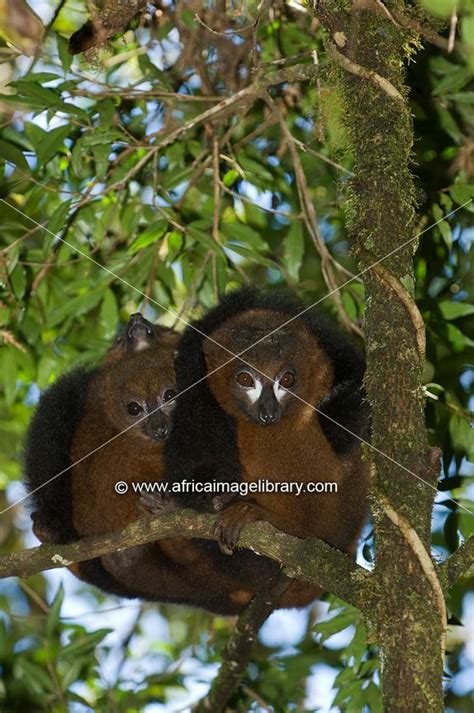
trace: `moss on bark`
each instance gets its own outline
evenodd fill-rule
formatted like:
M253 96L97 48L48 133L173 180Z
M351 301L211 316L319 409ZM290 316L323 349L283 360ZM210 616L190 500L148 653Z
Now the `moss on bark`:
M430 460L424 420L421 380L423 361L414 324L399 291L407 291L409 300L414 293L413 255L415 248L415 189L410 166L413 141L413 128L404 80L407 40L402 30L365 3L362 9L354 8L346 45L335 47L332 54L339 69L339 84L343 95L345 123L354 159L354 177L351 183L348 217L355 253L362 271L380 260L399 286L398 290L385 283L375 267L364 274L367 298L365 326L368 368L366 386L373 413L372 459L374 467L373 497L377 555L374 600L377 604L369 618L377 633L381 648L384 706L387 711L442 711L442 644L444 629L442 606L426 570L430 565L429 557L422 563L413 541L418 537L422 548L429 552L431 511L435 492L436 468L428 465ZM415 532L412 542L388 516L383 501L389 504Z

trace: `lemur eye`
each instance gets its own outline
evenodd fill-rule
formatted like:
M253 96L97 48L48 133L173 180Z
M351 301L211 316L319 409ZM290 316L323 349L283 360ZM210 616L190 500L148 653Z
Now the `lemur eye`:
M295 377L293 373L289 371L286 371L282 376L279 381L280 385L285 388L290 388L294 385L295 381Z
M163 401L166 402L176 397L177 393L176 391L172 389L168 389L164 394L163 397Z
M252 376L248 371L242 371L237 374L236 379L237 383L242 386L246 388L250 388L254 386L254 380Z
M131 402L127 404L127 410L130 415L137 415L143 410L141 406L136 402Z

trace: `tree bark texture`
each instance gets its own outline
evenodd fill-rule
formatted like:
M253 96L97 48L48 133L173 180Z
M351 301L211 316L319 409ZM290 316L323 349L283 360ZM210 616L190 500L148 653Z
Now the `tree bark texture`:
M365 326L367 361L366 387L373 417L371 460L373 476L373 507L376 537L375 608L368 618L380 644L384 709L391 712L443 711L442 683L444 634L446 621L444 600L430 555L430 521L438 471L438 458L429 449L426 434L421 376L424 358L424 335L419 313L413 300L413 255L416 248L415 189L410 167L411 152L414 138L411 115L404 81L408 39L404 31L369 3L355 2L345 35L330 39L330 53L336 64L344 106L344 116L354 162L348 218L355 251L366 287L366 309Z

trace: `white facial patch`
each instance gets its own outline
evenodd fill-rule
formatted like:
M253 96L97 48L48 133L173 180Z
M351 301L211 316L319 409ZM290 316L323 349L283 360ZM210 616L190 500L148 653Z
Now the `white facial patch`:
M273 384L273 388L274 394L278 402L280 402L288 393L280 384L279 382L274 382Z
M135 346L135 351L138 352L145 350L149 345L148 341L146 337L141 337L136 341Z
M262 390L262 384L259 380L255 380L255 384L253 387L246 389L246 394L252 404L256 402L259 398L261 394Z

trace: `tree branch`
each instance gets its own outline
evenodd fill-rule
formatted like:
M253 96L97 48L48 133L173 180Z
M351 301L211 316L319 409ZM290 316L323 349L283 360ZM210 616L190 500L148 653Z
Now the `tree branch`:
M280 84L305 81L315 77L319 73L319 68L313 64L299 64L280 70L261 75L251 84L228 97L224 97L221 101L170 132L155 144L149 146L148 151L130 170L121 180L109 185L107 192L122 187L127 184L136 173L157 153L167 146L171 144L183 134L204 122L221 121L230 115L235 115L237 111L260 99L263 92L270 87ZM161 132L157 132L148 138L152 139Z
M438 566L438 576L445 594L455 584L460 577L468 572L474 565L474 534L469 538L449 557Z
M0 558L0 578L12 576L27 577L45 570L67 566L74 562L80 562L135 546L177 535L192 538L216 539L213 530L215 516L201 513L191 510L181 510L176 513L163 515L157 518L145 517L132 523L122 530L64 545L49 544L10 554ZM367 608L370 597L369 581L370 575L343 553L316 538L303 540L278 531L268 523L259 522L246 526L241 535L239 545L280 562L287 576L305 581L314 586L319 586L359 608Z
M398 101L405 109L405 100L401 93L395 88L391 82L381 75L376 72L353 61L339 51L334 44L328 43L327 48L328 54L341 66L348 72L360 77L368 80L375 84L390 97Z
M279 571L269 583L265 590L256 595L238 618L234 634L229 640L222 654L222 662L218 673L212 684L208 694L192 709L196 713L220 713L225 709L226 705L238 684L245 670L260 628L274 609L281 595L287 588L291 581Z

